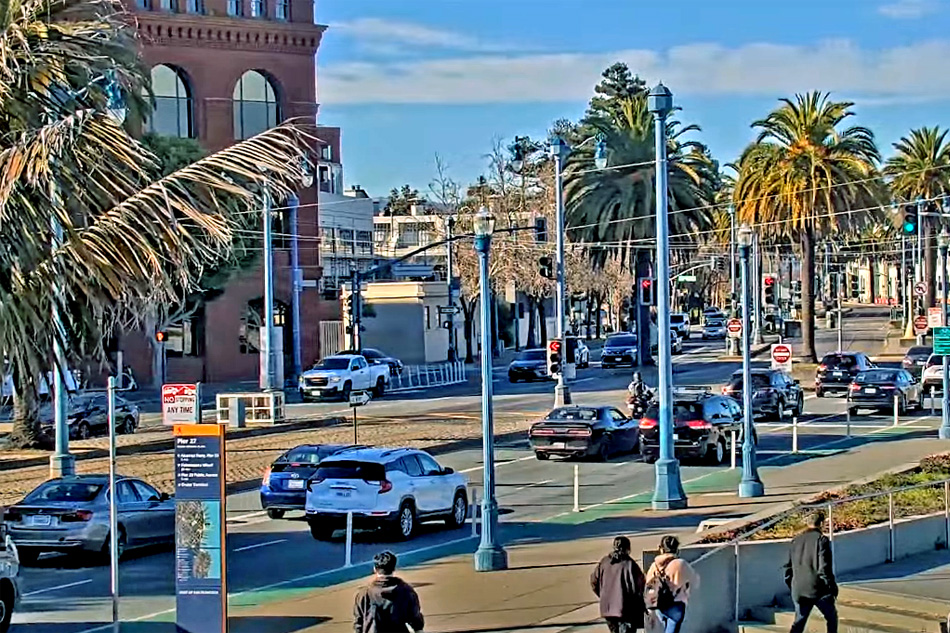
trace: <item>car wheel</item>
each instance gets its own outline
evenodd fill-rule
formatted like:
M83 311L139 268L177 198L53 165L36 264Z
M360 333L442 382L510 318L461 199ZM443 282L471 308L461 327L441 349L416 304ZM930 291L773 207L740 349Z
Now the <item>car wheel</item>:
M654 464L658 459L658 454L643 452L641 454L643 461L649 464Z
M346 382L343 387L341 391L341 397L344 402L349 401L352 389L352 386L350 382Z
M822 398L824 397L824 393L822 389L820 388L816 388L815 392L816 398Z
M31 566L36 564L41 553L41 550L30 548L18 548L17 553L20 564L24 566Z
M802 416L804 408L804 397L800 394L798 397L795 410L795 415L800 418Z
M285 514L285 510L282 509L270 508L267 511L267 515L270 519L277 520L282 519Z
M411 539L415 532L416 528L416 516L414 508L412 504L408 502L404 502L400 508L397 518L396 527L397 536L402 540L407 540Z
M509 382L512 383L517 383L519 380L517 378L510 376L509 377Z
M321 541L330 541L336 529L331 525L314 522L309 525L311 535L314 540Z
M713 446L707 446L707 461L713 465L719 465L724 463L726 454L726 444L724 439L720 438Z
M848 415L853 417L858 415L858 408L856 407L849 407L848 410Z
M120 427L120 432L123 434L133 434L135 431L135 422L134 418L130 417L126 417Z
M86 422L84 421L79 424L77 431L77 435L78 439L89 439L91 436L91 426Z
M548 453L539 451L535 451L536 460L537 459L543 461L549 460L550 456Z
M375 398L380 398L384 396L385 390L385 382L384 378L380 377L377 381L377 383L374 389L373 396Z
M16 590L11 582L7 581L0 584L0 633L7 633L10 629L12 617L15 608L16 596Z
M126 549L127 543L127 536L124 528L120 525L118 529L117 552L117 558L120 563L121 561ZM100 559L103 564L109 564L111 561L111 549L110 536L107 536L100 551Z
M897 404L897 413L899 417L905 415L906 411L906 401L904 396L899 396Z
M447 521L448 528L457 529L463 527L468 514L468 505L467 498L464 492L458 491L454 498L451 513Z
M610 460L611 453L610 448L610 438L604 436L598 449L597 456L599 461L606 462Z

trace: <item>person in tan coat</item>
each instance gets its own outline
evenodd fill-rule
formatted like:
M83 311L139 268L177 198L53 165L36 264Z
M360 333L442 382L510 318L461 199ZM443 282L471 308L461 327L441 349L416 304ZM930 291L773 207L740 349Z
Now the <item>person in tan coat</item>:
M696 590L699 584L699 576L688 562L678 557L679 541L674 535L662 537L659 549L660 553L650 567L646 575L647 591L664 584L669 590L670 596L668 604L661 604L658 608L648 608L646 630L661 633L679 633L685 618L690 593Z

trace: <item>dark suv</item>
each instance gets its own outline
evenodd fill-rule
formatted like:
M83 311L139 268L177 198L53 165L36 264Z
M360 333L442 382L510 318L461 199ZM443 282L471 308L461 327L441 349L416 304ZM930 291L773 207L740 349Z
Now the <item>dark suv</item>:
M634 366L637 362L637 348L638 342L636 334L616 334L608 337L605 342L601 357L601 365L603 369L608 369L619 366Z
M762 369L752 369L750 373L753 390L752 395L752 411L754 416L763 416L781 419L781 412L791 409L794 416L800 417L802 413L804 404L804 397L799 382L782 370ZM742 370L738 370L732 376L728 384L723 389L723 395L731 396L739 402L741 407L743 400L743 379Z
M822 397L827 393L833 391L847 392L852 382L859 372L875 368L875 364L862 352L836 352L823 357L817 369L815 383L816 388L815 393L816 397Z
M702 458L713 464L723 464L727 458L731 431L735 431L738 439L742 426L742 413L739 404L731 397L713 394L709 389L673 389L674 449L676 456ZM640 422L640 433L641 453L646 461L652 462L658 458L659 450L658 405L653 404L647 410Z
M909 349L902 361L902 368L910 373L916 378L920 378L930 356L933 352L932 346L914 346Z

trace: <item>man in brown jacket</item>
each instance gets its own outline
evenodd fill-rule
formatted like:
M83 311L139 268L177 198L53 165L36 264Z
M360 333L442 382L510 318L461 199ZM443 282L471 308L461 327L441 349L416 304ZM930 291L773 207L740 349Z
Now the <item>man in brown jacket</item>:
M612 552L601 560L591 576L591 584L593 591L599 598L601 616L604 617L611 633L633 633L644 626L644 614L645 610L643 596L645 581L642 570L630 556L631 543L627 537L619 536L614 539Z
M409 633L421 631L424 627L424 618L421 612L418 596L411 586L394 575L398 558L392 552L384 551L374 556L375 579L368 585L360 589L355 598L354 613L354 633Z

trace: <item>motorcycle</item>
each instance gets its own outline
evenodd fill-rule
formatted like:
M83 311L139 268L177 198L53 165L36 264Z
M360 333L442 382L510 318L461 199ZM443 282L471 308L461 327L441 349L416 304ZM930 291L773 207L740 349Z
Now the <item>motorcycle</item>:
M651 391L640 395L629 394L627 398L627 408L632 419L639 419L643 417L654 400L654 395Z

